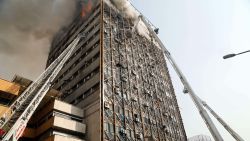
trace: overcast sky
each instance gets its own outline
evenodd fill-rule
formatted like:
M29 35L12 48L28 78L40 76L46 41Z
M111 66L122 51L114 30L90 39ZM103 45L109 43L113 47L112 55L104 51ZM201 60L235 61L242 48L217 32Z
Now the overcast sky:
M244 51L250 49L250 0L146 0L132 0L135 6L158 27L160 28L160 37L172 54L181 69L186 76L196 93L212 107L228 124L246 140L250 140L250 95L249 91L250 69L249 63L250 57L250 53L226 60L222 60L222 56L228 53ZM16 73L29 78L34 79L41 72L46 60L46 56L36 56L39 50L26 55L24 59L15 55L11 56L0 51L0 78L10 79ZM178 78L169 65L171 75L174 85L185 127L188 137L200 134L206 134L211 136L189 96L182 93L182 86ZM225 140L226 141L233 141L233 139L215 119L213 119ZM32 65L36 66L28 70L21 64L25 64L32 59ZM36 63L44 64L37 68Z
M160 37L172 54L181 69L189 81L195 92L213 108L230 126L246 140L250 140L250 94L249 90L250 86L250 67L249 63L250 59L250 53L226 60L222 60L222 56L228 53L235 53L250 49L250 0L149 0L145 1L139 0L132 0L133 4L160 29ZM171 70L171 75L173 80L175 89L188 137L200 134L206 134L211 136L189 96L182 93L182 85L175 73ZM225 141L235 141L214 118L213 119L215 123L222 135Z

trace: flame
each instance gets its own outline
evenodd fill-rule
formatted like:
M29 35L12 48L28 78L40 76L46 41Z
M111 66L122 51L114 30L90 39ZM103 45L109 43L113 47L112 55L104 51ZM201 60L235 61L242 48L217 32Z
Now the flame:
M93 5L92 0L88 0L87 4L84 4L83 2L82 6L81 17L84 17L88 15L92 9Z

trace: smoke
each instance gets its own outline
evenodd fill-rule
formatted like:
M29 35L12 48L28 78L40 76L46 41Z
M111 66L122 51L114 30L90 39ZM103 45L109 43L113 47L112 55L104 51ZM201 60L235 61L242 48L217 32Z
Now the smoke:
M139 35L144 36L149 40L150 40L150 35L149 37L150 34L148 29L144 22L141 20L140 20L137 26L135 27L137 27L137 31Z
M123 12L121 13L125 14L125 16L134 20L136 20L140 14L131 4L128 0L105 0L106 3L110 5L114 5L119 11L119 12Z
M139 35L146 37L149 41L150 40L149 31L147 27L144 22L139 19L138 19L140 14L133 6L129 0L105 0L105 4L106 3L111 7L121 13L124 14L125 17L128 18L132 19L135 25L137 31Z
M5 77L3 78L9 79L15 74L19 74L26 77L33 79L39 75L44 68L48 54L49 49L53 36L64 26L68 25L71 21L76 9L76 0L0 0L0 77Z

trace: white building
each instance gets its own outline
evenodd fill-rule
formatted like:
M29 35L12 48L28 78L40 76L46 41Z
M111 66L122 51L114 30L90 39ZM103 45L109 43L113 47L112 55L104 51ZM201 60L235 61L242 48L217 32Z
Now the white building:
M209 136L205 135L199 135L195 136L188 138L188 141L212 141L212 140Z

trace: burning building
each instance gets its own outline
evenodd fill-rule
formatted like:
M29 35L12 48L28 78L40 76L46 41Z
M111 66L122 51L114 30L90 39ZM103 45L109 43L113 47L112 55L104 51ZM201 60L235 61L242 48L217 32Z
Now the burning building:
M84 114L83 121L87 126L85 140L90 141L107 140L126 140L130 141L141 140L150 140L183 141L187 140L183 124L174 91L163 52L155 41L150 35L146 26L140 20L137 24L139 14L131 5L127 0L88 0L82 2L82 9L71 24L56 36L53 41L48 58L47 65L51 64L70 43L81 33L83 37L79 43L76 49L59 74L53 84L53 88L62 92L61 100L74 105L82 109Z

